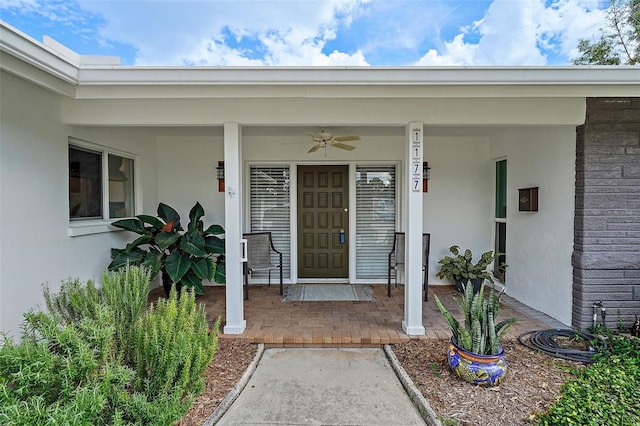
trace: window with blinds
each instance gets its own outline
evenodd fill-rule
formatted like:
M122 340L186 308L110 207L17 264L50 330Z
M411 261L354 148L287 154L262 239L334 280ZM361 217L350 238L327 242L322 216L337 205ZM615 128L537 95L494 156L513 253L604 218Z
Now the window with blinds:
M361 279L381 279L387 277L387 270L388 254L392 246L396 220L396 166L357 166L356 171L356 230L356 278Z
M290 170L288 166L269 167L261 166L250 166L250 224L251 232L271 231L274 247L283 254L283 277L290 278ZM257 272L252 276L259 279L267 277L268 273L264 272ZM277 262L275 255L272 261Z

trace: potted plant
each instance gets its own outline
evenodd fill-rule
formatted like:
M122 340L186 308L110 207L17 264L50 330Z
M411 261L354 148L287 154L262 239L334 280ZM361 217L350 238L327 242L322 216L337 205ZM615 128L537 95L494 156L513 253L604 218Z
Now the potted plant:
M470 249L466 249L462 254L458 245L454 245L449 248L450 253L454 256L445 256L437 262L441 265L440 271L436 273L436 277L442 278L454 279L458 291L463 292L468 281L471 281L475 292L477 293L485 279L494 284L493 276L499 272L503 272L507 265L503 262L500 264L498 269L491 272L487 270L488 266L493 263L495 258L502 254L489 251L482 254L479 260L475 264L473 261L473 255Z
M204 294L203 280L225 283L224 253L225 249L224 240L218 237L225 232L220 225L212 225L205 229L203 221L204 209L197 201L189 213L190 220L186 231L181 227L179 214L173 208L161 202L157 209L157 217L146 215L139 215L134 218L113 221L112 226L139 234L139 238L129 244L123 249L112 248L111 253L112 260L108 267L109 270L115 270L128 264L148 266L154 279L161 272L163 285L167 298L173 284L179 289L183 286L194 289L197 294Z
M499 384L503 379L507 370L507 365L501 341L517 318L506 319L496 324L502 293L496 295L492 286L487 298L483 297L485 286L483 282L480 289L475 295L471 285L466 285L462 301L458 303L464 314L464 320L462 324L452 316L442 304L438 297L434 295L436 304L452 330L452 335L449 346L448 355L449 366L455 374L470 383L482 386L493 386Z

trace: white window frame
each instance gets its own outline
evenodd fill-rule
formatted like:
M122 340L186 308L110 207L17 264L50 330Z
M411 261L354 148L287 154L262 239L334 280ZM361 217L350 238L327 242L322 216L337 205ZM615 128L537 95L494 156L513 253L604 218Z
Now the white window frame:
M509 175L508 171L509 163L507 157L505 156L493 159L493 169L492 173L493 177L493 182L492 186L493 190L492 217L493 230L492 231L493 249L495 250L497 242L496 239L496 231L498 223L503 223L508 230L508 197L507 195L507 210L505 218L497 218L496 215L495 208L497 195L496 190L497 179L496 168L497 163L503 161L507 161L507 180L506 184L507 188L506 190L508 195L508 184ZM494 277L495 285L497 289L501 291L506 289L505 285L507 280L503 281L497 277ZM508 251L506 249L504 254L508 255ZM491 265L492 269L493 265Z
M69 166L68 149L74 147L96 152L101 154L102 164L102 218L69 218L68 236L72 237L109 232L121 231L121 229L111 226L111 223L124 218L109 218L109 175L108 158L109 154L115 155L132 160L134 165L134 187L133 192L134 206L134 210L132 217L138 214L141 203L141 196L139 182L138 156L134 154L88 141L73 137L69 137L67 145L67 184L69 180ZM69 190L67 186L66 211L69 212Z

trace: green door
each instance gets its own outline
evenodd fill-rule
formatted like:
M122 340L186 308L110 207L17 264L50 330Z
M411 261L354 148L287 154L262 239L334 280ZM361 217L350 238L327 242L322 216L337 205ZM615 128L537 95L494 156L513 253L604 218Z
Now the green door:
M348 166L318 166L300 165L298 171L298 278L348 278L348 201L349 197L348 184Z

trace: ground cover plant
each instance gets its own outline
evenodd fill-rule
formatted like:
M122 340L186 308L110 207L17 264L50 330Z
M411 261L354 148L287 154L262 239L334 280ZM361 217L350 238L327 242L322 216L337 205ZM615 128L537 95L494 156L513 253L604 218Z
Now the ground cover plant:
M640 339L608 333L608 351L597 356L597 361L587 367L575 372L575 377L567 381L562 388L560 399L544 414L540 416L540 425L603 425L607 424L623 426L640 425Z
M35 425L58 424L89 425L171 425L182 417L195 397L203 388L203 373L217 349L219 322L209 329L203 307L196 304L193 292L184 292L179 296L174 290L168 299L161 299L148 308L149 274L144 268L128 267L104 275L100 289L91 281L84 284L77 280L64 282L58 294L45 290L46 311L25 313L22 340L17 343L5 336L0 349L0 425Z

